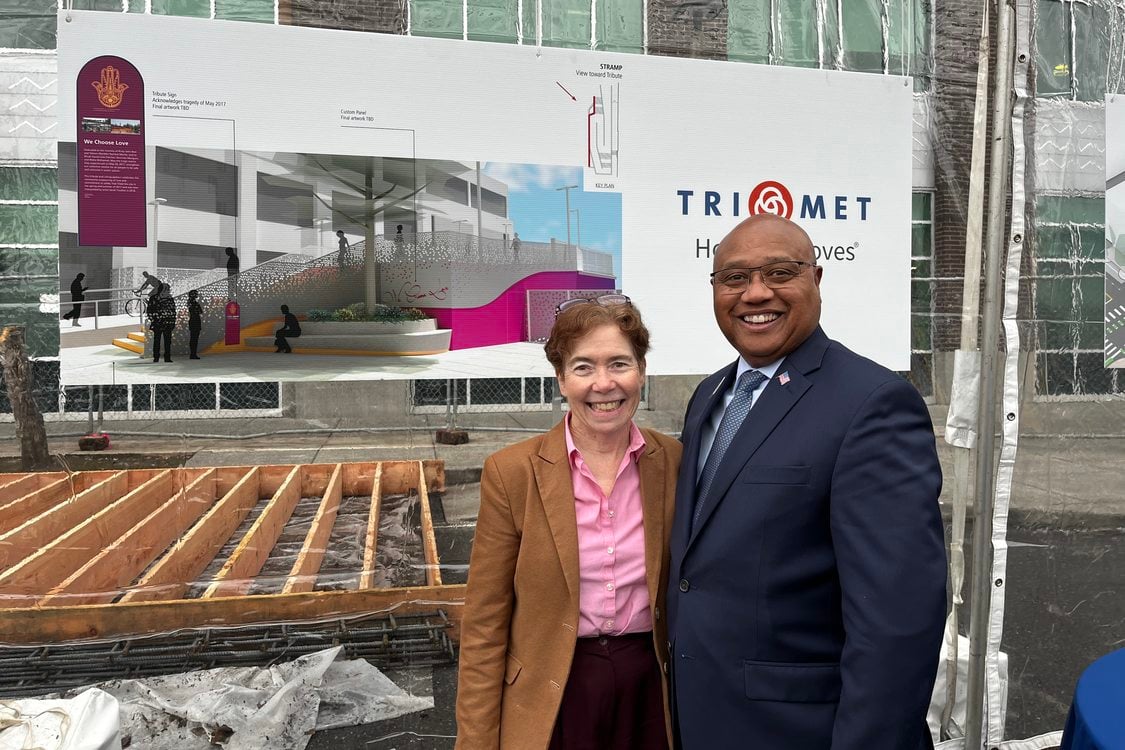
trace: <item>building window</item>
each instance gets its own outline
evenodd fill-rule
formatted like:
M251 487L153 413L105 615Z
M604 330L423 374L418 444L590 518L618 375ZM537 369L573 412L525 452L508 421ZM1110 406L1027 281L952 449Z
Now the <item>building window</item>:
M930 0L887 0L881 3L823 3L810 0L731 0L728 13L728 59L766 64L861 71L912 76L923 82L930 74Z
M1038 97L1056 97L1085 101L1102 101L1106 92L1107 70L1111 48L1111 36L1115 27L1108 4L1083 0L1039 0L1037 7L1036 29L1037 91ZM1115 54L1121 56L1120 47Z
M911 272L911 369L909 378L924 396L933 396L933 333L935 317L933 300L935 283L934 272L932 194L927 192L913 193L912 210Z
M1105 368L1104 333L1104 298L1105 247L1104 198L1040 196L1037 202L1036 229L1036 254L1031 285L1033 299L1037 386L1039 396L1093 395L1125 392L1125 379L1118 370Z
M643 51L645 3L641 0L554 0L540 4L532 0L411 0L409 7L410 17L410 34L417 36L436 37L527 44L535 44L540 11L543 44L547 46L639 53Z

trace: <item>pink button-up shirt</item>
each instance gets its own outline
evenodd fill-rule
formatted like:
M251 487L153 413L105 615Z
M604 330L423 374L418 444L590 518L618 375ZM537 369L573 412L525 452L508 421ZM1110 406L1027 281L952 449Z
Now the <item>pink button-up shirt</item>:
M605 495L572 439L567 415L565 430L576 507L580 577L578 637L646 632L653 629L646 575L642 498L637 460L645 447L643 435L635 425L630 426L630 444L618 468L616 481L609 497Z

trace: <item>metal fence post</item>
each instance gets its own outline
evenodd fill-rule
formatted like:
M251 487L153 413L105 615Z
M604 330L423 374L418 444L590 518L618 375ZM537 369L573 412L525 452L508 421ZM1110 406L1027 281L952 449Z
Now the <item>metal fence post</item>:
M94 434L94 418L93 414L94 406L94 385L88 385L88 405L87 434Z

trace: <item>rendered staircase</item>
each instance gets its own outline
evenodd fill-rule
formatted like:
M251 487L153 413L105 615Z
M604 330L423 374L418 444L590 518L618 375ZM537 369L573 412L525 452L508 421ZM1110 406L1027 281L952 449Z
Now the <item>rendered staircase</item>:
M129 332L126 338L116 338L112 340L113 345L127 350L136 354L143 355L144 351L146 337L143 332Z

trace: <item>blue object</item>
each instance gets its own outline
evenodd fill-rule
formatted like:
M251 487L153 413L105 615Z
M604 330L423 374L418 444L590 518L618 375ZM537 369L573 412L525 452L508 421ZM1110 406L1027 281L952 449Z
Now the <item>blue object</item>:
M1078 680L1073 703L1067 719L1060 750L1117 750L1125 747L1125 649L1120 649L1097 660L1087 668Z

